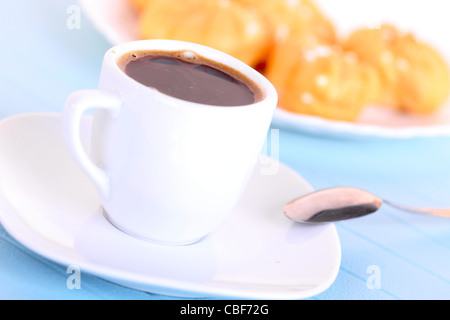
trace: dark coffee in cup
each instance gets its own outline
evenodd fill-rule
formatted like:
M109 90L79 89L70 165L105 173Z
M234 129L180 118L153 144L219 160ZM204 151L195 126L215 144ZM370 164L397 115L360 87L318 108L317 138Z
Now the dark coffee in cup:
M144 85L176 98L202 104L220 106L241 106L254 103L262 99L262 91L256 84L238 71L214 61L204 58L193 52L187 51L168 52L164 51L135 51L123 55L118 62L120 68L131 78Z

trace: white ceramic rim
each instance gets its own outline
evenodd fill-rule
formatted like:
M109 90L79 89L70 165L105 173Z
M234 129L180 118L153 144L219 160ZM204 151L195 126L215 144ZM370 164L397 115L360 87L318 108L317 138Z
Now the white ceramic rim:
M275 108L278 99L277 92L273 85L259 72L237 59L221 51L199 44L184 41L161 39L153 39L149 40L141 40L133 41L117 45L109 49L105 54L104 61L118 77L122 77L124 81L133 81L136 86L146 87L142 84L134 80L125 74L118 64L118 60L125 54L132 51L149 50L155 50L171 52L172 51L191 51L205 58L219 63L231 68L247 77L257 85L262 90L263 96L261 100L251 104L239 106L224 106L210 105L192 102L173 97L155 90L148 90L153 95L159 99L169 103L183 103L183 105L193 107L222 108L229 109L256 108L267 104L271 105Z

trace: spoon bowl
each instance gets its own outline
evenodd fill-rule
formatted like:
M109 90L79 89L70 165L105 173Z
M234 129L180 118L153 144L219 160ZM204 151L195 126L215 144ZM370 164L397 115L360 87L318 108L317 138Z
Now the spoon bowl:
M382 199L365 190L353 187L334 187L313 192L302 196L287 203L284 208L284 214L289 218L297 222L308 223L325 223L334 222L361 217L375 212L385 203L400 210L446 217L450 217L450 209L446 208L419 208L402 206Z

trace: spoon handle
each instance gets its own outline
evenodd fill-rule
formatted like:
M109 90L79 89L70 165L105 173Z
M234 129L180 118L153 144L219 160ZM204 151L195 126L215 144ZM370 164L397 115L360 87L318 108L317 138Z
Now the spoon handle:
M421 207L423 208L412 207L402 206L391 202L384 199L384 203L401 210L406 211L419 213L432 215L437 216L446 217L450 217L450 208L427 208Z

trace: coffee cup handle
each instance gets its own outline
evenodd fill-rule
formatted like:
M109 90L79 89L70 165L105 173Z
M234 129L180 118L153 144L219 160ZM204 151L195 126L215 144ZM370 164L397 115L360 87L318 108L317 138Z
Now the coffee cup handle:
M106 173L91 161L84 149L81 142L80 135L80 128L82 116L88 109L95 108L100 108L109 110L113 118L117 116L121 105L121 101L117 95L111 92L99 90L82 90L72 93L67 99L64 108L62 117L63 133L68 149L74 158L76 162L85 173L93 182L101 194L106 198L109 196L109 179Z

